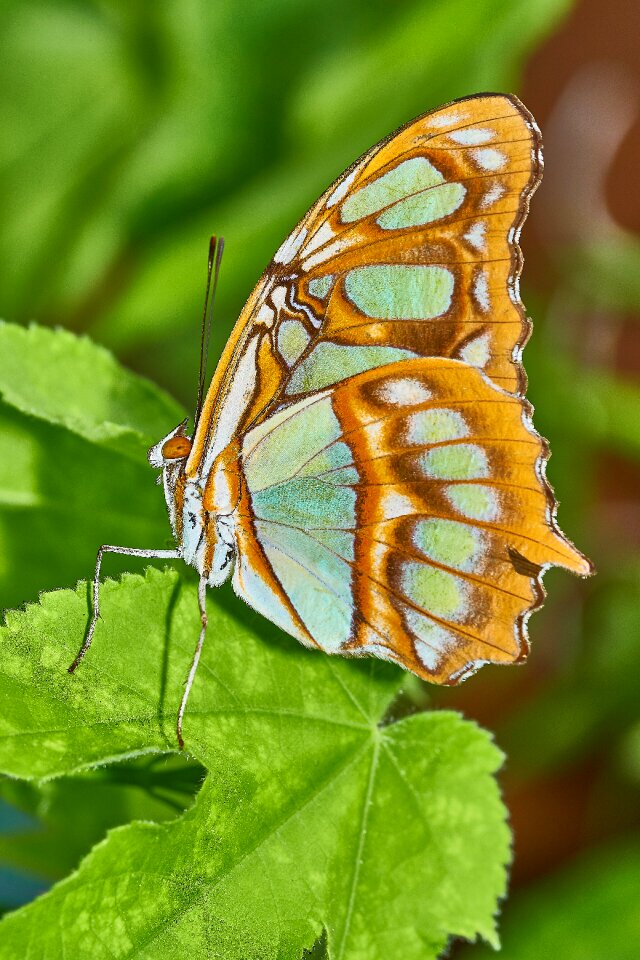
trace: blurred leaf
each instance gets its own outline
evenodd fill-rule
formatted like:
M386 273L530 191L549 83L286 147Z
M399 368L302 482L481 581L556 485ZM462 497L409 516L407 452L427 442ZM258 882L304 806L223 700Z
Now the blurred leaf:
M640 721L635 723L621 743L618 758L621 766L626 776L637 784L640 784Z
M33 325L28 329L0 321L0 394L8 405L19 411L60 426L94 443L111 448L138 460L142 452L184 417L181 408L155 385L125 370L107 351L85 338L79 338L61 329L53 331Z
M51 954L64 948L76 957L129 956L133 949L164 958L183 955L186 942L192 957L300 956L327 927L330 954L388 960L391 949L405 959L436 957L451 934L495 940L493 914L504 887L510 837L493 774L502 758L483 731L452 713L421 714L387 726L380 724L403 676L396 668L375 662L357 663L307 651L279 634L266 643L215 600L209 603L211 640L205 651L185 722L185 739L192 753L211 770L192 811L167 825L135 824L112 832L70 879L2 923L0 956L13 957L25 948ZM76 677L64 670L82 638L88 612L84 589L51 593L24 612L10 613L1 634L0 695L8 707L0 720L0 764L11 776L57 776L117 757L175 748L175 704L199 626L195 586L185 586L175 572L148 571L145 579L132 575L103 587L103 617L90 654ZM390 812L402 830L388 828Z
M208 237L215 231L228 239L212 353L219 353L246 296L284 236L325 187L365 149L411 117L454 97L487 89L515 89L525 54L569 10L569 0L477 0L423 0L389 6L384 0L346 4L336 0L244 4L242 15L233 4L188 0L179 5L131 6L104 2L43 8L33 2L9 5L0 20L7 55L0 67L0 79L9 95L4 106L5 164L0 153L0 182L6 201L0 232L0 249L6 273L0 300L0 312L13 319L58 321L88 331L112 348L134 354L137 365L190 401L194 393L197 341Z
M502 957L506 960L541 960L546 957L572 960L636 960L640 941L640 915L637 904L640 885L640 841L636 838L631 841L604 849L582 859L555 877L544 880L512 900L506 909L502 923ZM472 960L495 957L494 953L480 947L461 951L461 958Z
M380 33L347 52L340 50L320 63L297 88L292 104L293 138L310 152L343 142L351 152L343 157L345 166L376 141L410 118L457 97L487 90L511 90L518 80L523 55L571 9L571 0L544 0L533 5L525 0L443 0L410 6L388 22Z
M640 565L633 561L595 582L586 614L580 646L572 664L566 666L561 676L521 709L502 729L499 740L511 758L511 769L523 777L545 774L563 764L574 763L603 745L614 746L620 730L625 734L637 717L637 676L640 671L640 606L638 602L638 585L640 581ZM526 742L526 751L517 748Z
M104 542L163 548L170 535L164 503L146 459L147 448L182 419L184 412L158 388L122 368L104 349L66 332L1 324L0 329L0 392L6 401L0 404L0 609L36 597L38 589L71 584L93 568L98 547ZM109 569L118 569L117 560Z
M48 885L30 875L8 867L0 870L0 917L10 910L15 909L34 899L45 891Z
M575 288L574 297L591 308L599 308L619 311L638 312L640 308L640 239L633 234L620 229L609 233L599 242L577 250L567 256L566 277L572 281Z
M535 392L536 422L543 431L577 446L583 445L608 447L629 456L640 457L640 388L604 370L586 369L571 359L558 353L544 352L542 341L527 348L526 365L533 384L540 384Z
M156 755L87 772L76 776L38 784L12 779L0 780L0 797L7 806L29 815L27 821L11 832L0 831L0 863L29 872L49 881L60 879L77 867L80 860L113 827L137 819L159 822L171 819L190 804L204 774L202 766L183 757Z

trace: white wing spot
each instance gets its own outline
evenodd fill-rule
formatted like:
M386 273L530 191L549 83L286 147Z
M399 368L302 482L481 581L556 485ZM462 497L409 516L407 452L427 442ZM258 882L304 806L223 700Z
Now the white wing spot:
M391 649L380 643L374 643L369 643L361 648L361 653L373 656L395 663L399 662L399 658Z
M495 181L483 197L480 205L484 208L491 206L505 194L505 187L500 183Z
M329 224L325 222L312 236L308 242L304 247L301 255L305 257L309 255L313 251L322 246L333 238L335 234Z
M286 264L292 261L295 257L303 243L307 235L307 229L303 227L300 231L293 233L285 240L276 253L273 258L275 262Z
M306 272L318 265L332 258L342 251L345 247L349 246L349 240L337 238L325 247L307 257L302 264L302 269Z
M403 495L394 490L385 490L382 498L381 507L383 516L385 520L389 520L408 515L413 515L416 511L414 503L410 498Z
M505 154L492 148L479 149L474 151L473 156L477 163L483 170L490 171L495 171L501 169L507 161Z
M386 381L379 386L376 392L378 399L385 403L395 405L406 406L422 404L432 398L431 391L419 380L411 378L400 378Z
M445 652L437 650L422 641L419 638L415 643L416 654L423 665L430 671L435 672L439 669L441 663L445 656Z
M263 303L260 307L256 315L255 322L265 326L268 328L272 326L275 316L274 310L266 304Z
M200 476L208 476L217 455L230 441L237 431L237 424L248 406L256 386L256 367L257 349L262 335L255 333L248 341L237 367L229 389L223 399L219 409L216 427L211 445L207 451L200 469Z
M483 368L485 367L490 358L490 336L487 332L468 342L461 350L460 353L461 358L472 366Z
M333 206L341 200L345 196L349 189L358 172L358 168L356 168L341 181L334 190L326 202L325 206L329 208Z
M464 238L478 251L482 251L485 247L486 231L487 224L483 221L475 221L468 231L464 234Z
M484 312L489 312L491 305L489 293L487 277L485 271L480 271L476 276L473 287L473 293L477 303Z
M439 667L443 659L458 645L459 641L453 632L443 627L416 610L409 608L404 613L407 624L413 635L416 654L426 668L435 672Z
M465 129L455 130L450 135L450 139L458 144L466 146L478 146L486 143L495 137L495 131L490 129L464 128Z
M286 304L286 300L287 288L281 285L277 285L273 290L270 296L271 301L278 311L283 310Z
M440 128L457 124L462 124L467 118L467 114L451 113L446 113L428 120L428 123L433 127Z

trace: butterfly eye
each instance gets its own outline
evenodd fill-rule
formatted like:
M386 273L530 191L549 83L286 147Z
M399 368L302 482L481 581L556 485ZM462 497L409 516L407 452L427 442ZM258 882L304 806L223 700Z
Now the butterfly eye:
M191 451L192 443L189 438L182 436L176 436L166 441L162 448L162 457L166 460L182 459L187 457Z

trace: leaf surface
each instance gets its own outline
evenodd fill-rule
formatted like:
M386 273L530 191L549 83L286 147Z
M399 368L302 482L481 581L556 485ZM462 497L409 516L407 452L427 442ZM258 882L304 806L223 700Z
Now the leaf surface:
M453 713L435 711L388 724L384 719L404 676L396 668L373 661L353 662L305 650L278 633L265 642L254 629L261 622L222 590L209 601L210 632L185 721L186 747L210 772L192 810L167 824L135 823L112 831L71 876L32 904L4 919L0 935L0 957L56 955L87 957L191 957L299 957L326 929L329 955L340 960L437 957L451 935L495 941L494 916L498 897L503 895L510 838L494 774L502 758L485 733ZM145 577L131 575L103 586L103 617L87 660L73 678L64 672L83 636L87 616L86 587L43 595L41 603L10 614L0 636L0 698L10 706L0 721L0 767L14 777L56 777L117 758L175 749L175 711L199 625L194 585L174 572L149 569Z
M160 389L122 367L105 349L65 331L0 323L0 449L0 610L36 597L38 590L70 585L93 570L97 549L103 542L150 548L165 548L171 540L162 493L154 484L154 474L147 461L147 449L184 418L184 411ZM112 556L104 573L124 568ZM133 561L126 568L143 569Z

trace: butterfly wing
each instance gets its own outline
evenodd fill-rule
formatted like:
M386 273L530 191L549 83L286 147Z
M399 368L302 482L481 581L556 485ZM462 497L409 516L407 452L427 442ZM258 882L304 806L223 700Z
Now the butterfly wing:
M243 439L240 461L246 483L238 520L240 556L234 573L235 590L256 608L303 642L331 653L372 654L400 662L420 676L442 683L455 683L486 662L511 662L527 655L526 618L542 599L541 573L552 563L586 575L590 565L556 529L552 494L543 476L547 447L531 426L528 405L492 384L483 373L456 359L428 358L400 362L357 375L333 387L305 397L250 430Z
M487 661L514 661L526 655L526 617L543 601L542 573L552 563L586 575L591 565L562 535L555 524L555 501L543 474L548 449L531 425L519 355L530 330L517 292L521 261L517 237L541 173L540 138L532 117L514 97L486 95L462 100L415 120L367 153L325 193L279 249L239 318L212 382L186 471L205 482L204 504L216 502L208 490L217 458L233 448L240 480L234 516L236 543L235 589L251 605L306 644L332 652L375 655L396 660L419 675L438 682L456 682Z
M278 250L249 299L231 335L208 392L187 473L194 473L205 460L207 467L234 435L269 415L280 404L325 387L355 373L401 359L429 356L455 357L480 368L503 389L520 394L526 385L519 352L530 330L517 292L521 258L517 240L531 194L539 182L542 166L539 133L531 115L514 96L484 95L458 101L413 121L365 154L326 191Z

